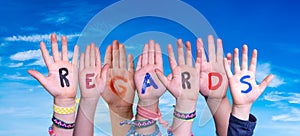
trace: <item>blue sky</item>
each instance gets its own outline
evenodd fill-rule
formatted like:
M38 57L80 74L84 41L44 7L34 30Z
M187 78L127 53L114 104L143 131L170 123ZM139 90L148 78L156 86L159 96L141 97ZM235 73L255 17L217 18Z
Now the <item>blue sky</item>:
M73 46L77 43L88 23L98 32L97 28L101 28L104 32L112 26L111 20L120 18L127 14L126 12L106 18L102 18L99 24L91 25L91 21L99 12L117 1L96 0L92 1L59 1L55 0L47 2L36 0L30 0L26 1L20 0L11 1L7 0L2 0L0 11L1 18L0 25L0 104L0 115L2 119L0 127L0 135L47 135L47 128L51 124L52 106L52 97L31 77L27 73L27 69L36 69L47 75L47 70L44 64L39 51L39 41L45 41L50 50L49 38L51 33L56 33L60 35L66 35L69 39L69 51L73 51ZM299 2L291 0L257 1L234 1L228 2L213 0L183 0L204 16L217 36L223 39L224 53L232 52L235 47L240 47L247 43L250 49L258 48L258 61L257 78L260 82L263 77L270 73L276 75L275 79L255 103L251 111L258 119L255 135L297 135L300 128L300 110L299 73L300 63L297 59L300 54L299 42L300 20ZM190 30L173 20L157 17L146 16L129 20L118 25L105 38L101 32L95 34L103 39L103 43L91 40L101 46L101 52L103 57L105 48L112 40L117 39L126 44L127 52L136 55L141 52L143 44L149 39L153 39L159 42L166 53L166 43L175 43L175 38L181 38L195 42L195 36L189 31L202 31L200 30ZM203 98L199 98L198 107L198 118L194 123L193 130L196 135L215 135L213 121L204 122L204 118L205 105ZM108 123L109 123L107 107L101 99L98 107L96 119L95 135L108 134L110 129ZM172 104L175 100L167 93L161 98L160 105L165 119L171 123ZM170 13L175 16L190 16L179 9ZM165 73L169 72L169 67L165 58ZM191 23L195 20L185 20ZM166 9L172 5L165 5ZM152 7L155 12L156 7ZM206 37L202 37L206 42Z

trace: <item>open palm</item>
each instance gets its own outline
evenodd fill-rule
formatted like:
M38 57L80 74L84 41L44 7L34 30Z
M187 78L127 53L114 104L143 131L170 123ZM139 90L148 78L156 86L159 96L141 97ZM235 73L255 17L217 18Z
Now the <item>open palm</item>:
M37 79L41 84L53 97L61 99L70 98L75 98L78 85L78 46L75 46L74 51L72 63L69 63L68 57L67 40L65 36L62 37L62 54L61 58L58 49L57 38L55 34L51 34L52 51L54 62L52 59L49 54L48 50L46 49L46 45L42 42L41 41L40 46L44 60L45 63L48 69L48 76L46 77L40 73L34 70L30 70L28 71L30 75ZM62 80L60 76L60 72L65 78Z
M155 68L163 72L162 56L161 51L159 44L155 44L153 40L149 40L149 44L145 44L143 51L143 54L139 56L135 75L134 76L134 80L138 91L138 95L140 99L140 100L153 102L157 102L159 98L166 90L166 88L158 78L155 72ZM152 78L155 83L154 87L153 85L143 89L144 81L147 81L147 75ZM156 86L156 88L154 88L155 84Z

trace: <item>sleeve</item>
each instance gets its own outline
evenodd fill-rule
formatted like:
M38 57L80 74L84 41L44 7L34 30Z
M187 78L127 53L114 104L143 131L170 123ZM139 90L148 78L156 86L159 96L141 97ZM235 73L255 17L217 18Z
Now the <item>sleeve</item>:
M231 114L230 116L228 130L228 136L252 136L256 125L256 120L257 120L255 116L251 114L249 115L249 119L248 121L242 120L239 119L235 117Z

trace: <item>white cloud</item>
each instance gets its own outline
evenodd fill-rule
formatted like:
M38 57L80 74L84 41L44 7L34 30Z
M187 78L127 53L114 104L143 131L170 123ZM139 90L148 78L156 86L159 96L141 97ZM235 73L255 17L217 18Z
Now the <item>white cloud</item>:
M17 53L11 56L10 57L11 60L22 61L34 59L40 59L38 58L42 57L41 51L39 49L37 50L31 50L20 52Z
M30 50L16 53L16 54L10 56L10 59L14 61L23 61L21 65L21 63L11 63L12 68L13 66L17 67L19 65L22 66L24 62L24 61L35 60L35 61L26 65L27 66L45 66L45 65L42 55L41 51L39 49L37 50ZM68 57L69 59L72 58L73 54L73 52L69 51L68 53Z
M15 36L15 35L10 37L6 37L5 40L11 42L17 41L32 42L49 41L50 41L50 38L51 34L35 34L33 35L29 35L25 36L23 35L19 35ZM76 33L74 34L69 34L64 36L66 36L68 40L71 40L80 36L80 34L76 34ZM64 34L57 34L58 40L59 41L61 40L61 36L65 35Z
M17 71L17 73L13 75L5 74L2 76L2 78L12 80L32 80L34 79L29 76L23 76L19 73Z
M265 95L264 95L263 99L269 101L273 102L286 101L291 104L300 104L300 93L287 93L276 91L268 93Z
M22 62L18 63L12 63L8 64L8 67L13 68L19 67L24 65L23 64Z
M300 121L300 110L296 108L292 108L290 112L290 113L283 114L274 116L272 116L272 120L274 121L278 121L291 122L296 122Z
M271 70L271 65L268 63L261 63L263 64L259 64L257 65L256 76L257 81L260 82L267 76L272 73ZM277 75L272 74L274 75L273 81L272 79L271 83L267 86L271 87L275 87L274 88L278 87L283 84L285 84L284 80L280 77Z

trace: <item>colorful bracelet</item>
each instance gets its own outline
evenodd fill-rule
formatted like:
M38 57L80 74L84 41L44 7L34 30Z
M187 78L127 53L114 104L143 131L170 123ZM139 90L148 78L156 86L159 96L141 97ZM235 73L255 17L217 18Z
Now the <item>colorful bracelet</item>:
M126 124L131 125L134 127L141 128L145 128L153 125L157 122L154 120L150 119L148 120L127 120L120 122L121 127L122 126Z
M53 115L52 120L53 124L58 127L60 128L67 129L73 129L75 127L75 123L67 123L59 119L54 116Z
M194 112L190 113L183 113L179 112L174 109L174 114L173 112L174 117L175 117L182 120L189 121L193 121L196 116L196 109Z
M70 107L61 107L54 104L53 107L54 112L60 114L71 114L75 112L76 110L76 103L74 106Z
M125 135L128 136L158 136L159 135L160 136L161 134L160 130L159 129L158 125L156 125L156 127L155 132L154 132L151 134L147 135L139 134L135 131L134 126L131 126L131 127L127 134Z
M54 133L52 125L48 128L48 132L50 136L56 136L56 134Z

